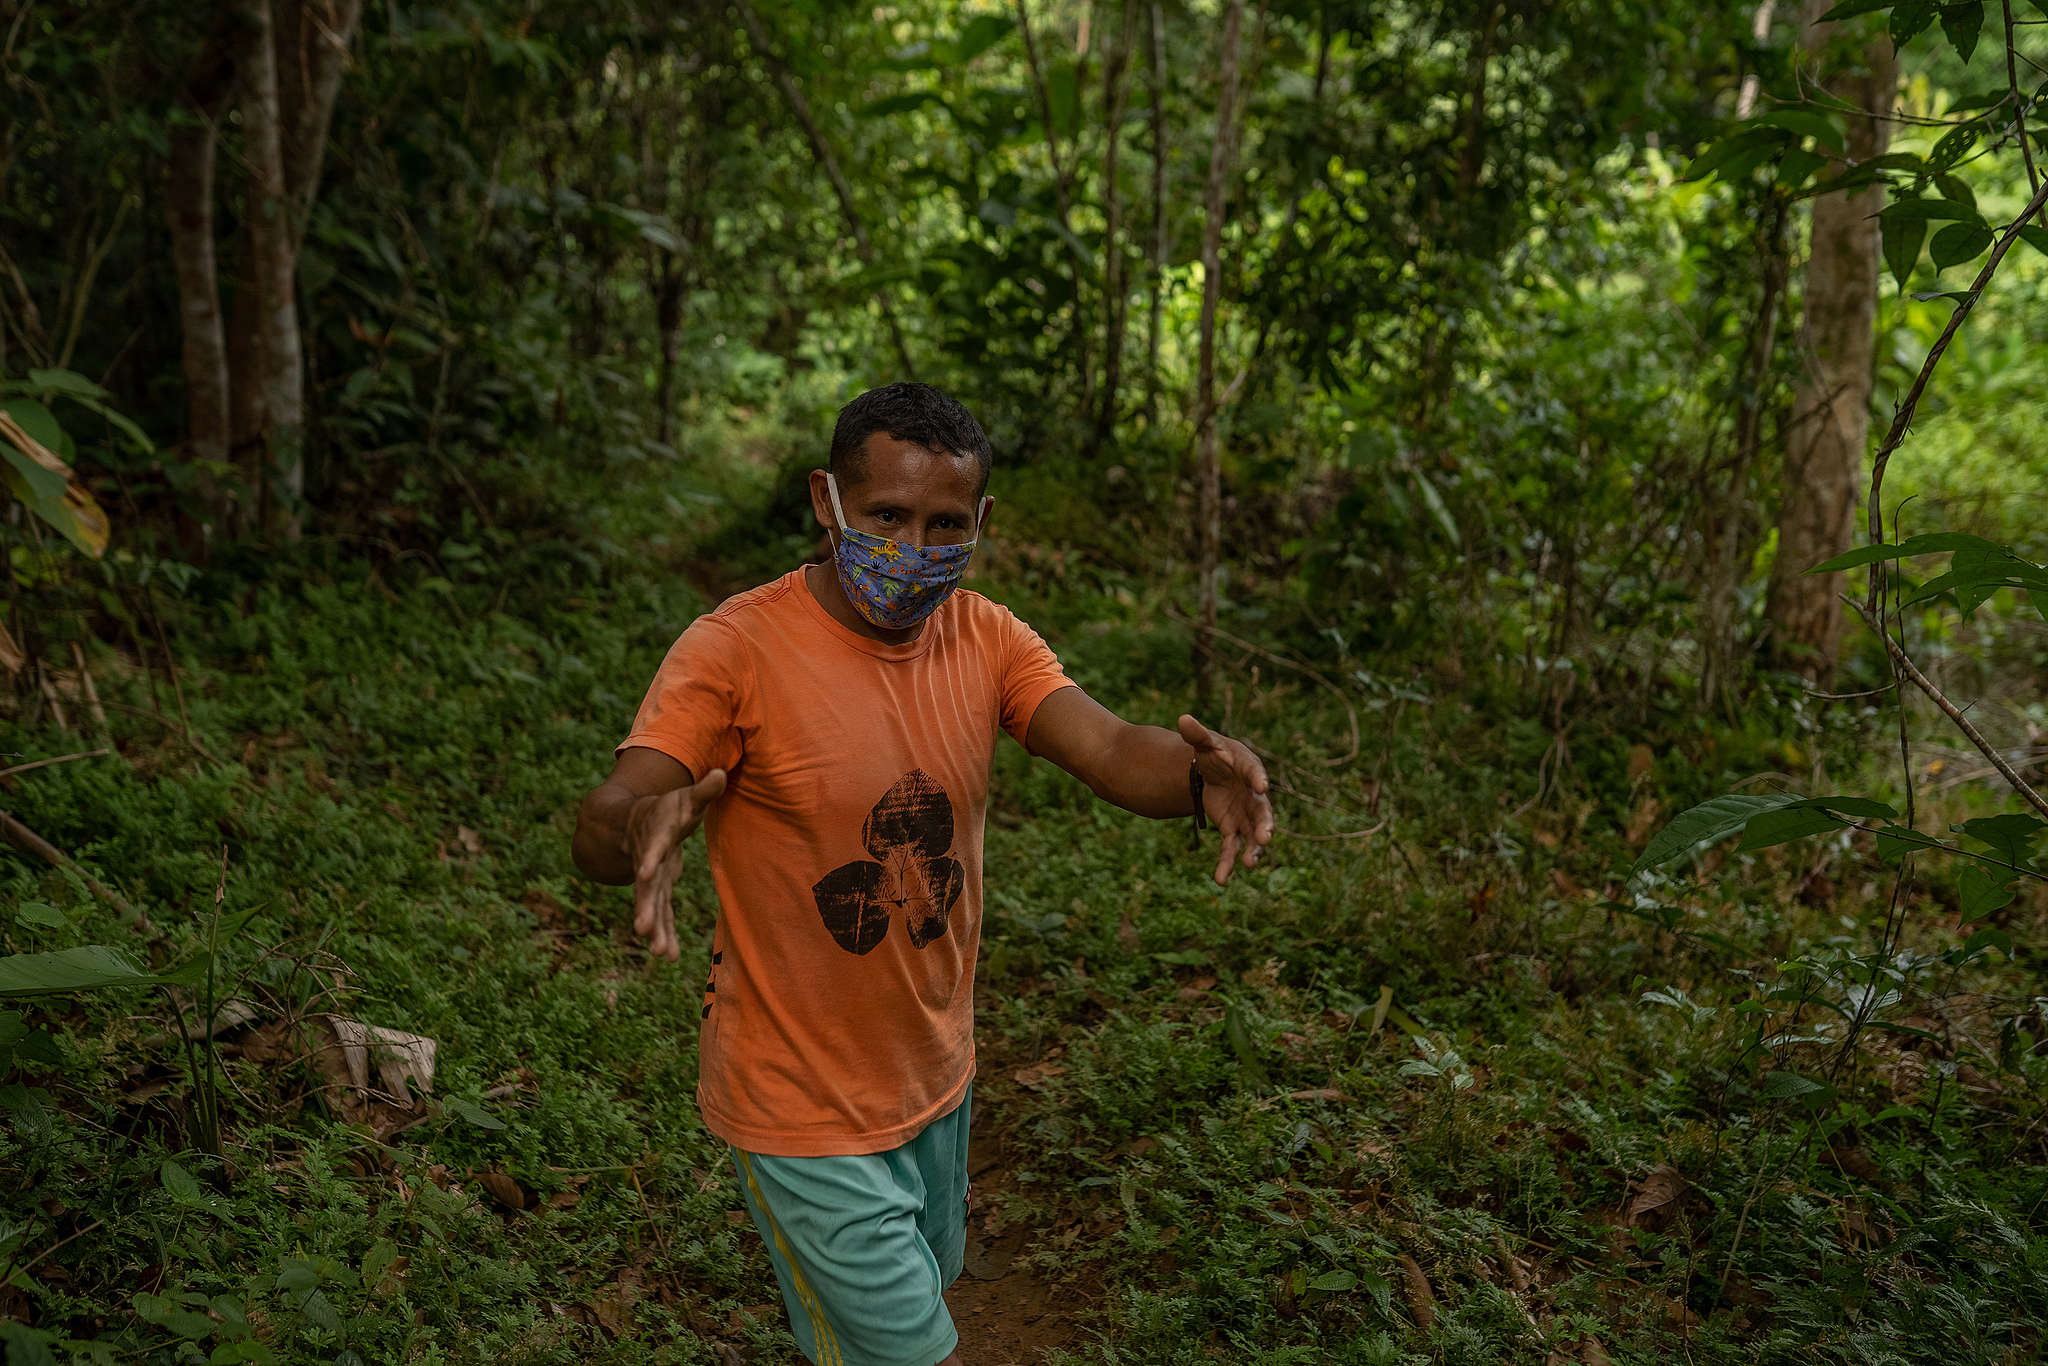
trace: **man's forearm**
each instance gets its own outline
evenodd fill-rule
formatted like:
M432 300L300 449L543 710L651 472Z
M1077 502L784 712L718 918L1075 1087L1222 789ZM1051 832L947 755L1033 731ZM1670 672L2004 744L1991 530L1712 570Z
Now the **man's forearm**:
M635 879L635 871L626 840L627 821L637 796L628 789L607 783L593 790L579 808L578 824L572 843L572 856L579 870L595 881L610 885L631 885Z
M1173 730L1154 726L1128 725L1119 735L1090 785L1098 796L1137 814L1157 818L1188 816L1193 810L1187 775L1195 751Z

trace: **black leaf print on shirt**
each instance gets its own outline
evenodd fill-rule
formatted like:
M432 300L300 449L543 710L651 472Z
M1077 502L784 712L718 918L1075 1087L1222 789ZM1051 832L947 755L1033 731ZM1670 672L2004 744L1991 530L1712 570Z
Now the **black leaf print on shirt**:
M862 843L876 861L855 861L834 869L814 884L813 892L823 924L842 948L859 955L869 952L885 937L894 912L901 908L912 944L920 949L947 933L949 913L964 885L964 867L949 855L955 826L950 799L942 787L921 770L912 770L896 782L871 809L862 827Z

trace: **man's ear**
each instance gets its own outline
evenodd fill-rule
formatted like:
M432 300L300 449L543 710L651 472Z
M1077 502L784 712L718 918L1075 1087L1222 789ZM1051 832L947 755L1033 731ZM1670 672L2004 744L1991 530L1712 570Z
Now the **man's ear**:
M831 535L837 528L832 512L827 482L828 471L824 469L813 469L808 475L808 489L815 519L820 529Z

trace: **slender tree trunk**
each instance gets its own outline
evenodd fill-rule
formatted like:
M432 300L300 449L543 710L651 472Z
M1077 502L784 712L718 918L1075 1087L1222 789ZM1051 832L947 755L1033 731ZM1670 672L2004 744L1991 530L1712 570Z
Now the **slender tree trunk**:
M850 188L798 84L769 41L764 25L748 0L732 0L758 56L767 68L811 145L815 157L830 182L863 263L873 264L874 251ZM886 294L878 290L874 296L892 337L904 378L914 379L916 373L895 311Z
M1842 575L1809 576L1809 567L1846 550L1852 543L1857 496L1864 475L1875 346L1875 318L1882 259L1877 213L1884 201L1882 185L1860 191L1819 196L1814 200L1800 339L1802 369L1794 398L1778 527L1779 539L1766 605L1772 659L1820 681L1833 672L1842 626ZM1889 38L1879 36L1865 49L1866 71L1836 76L1824 83L1829 94L1864 112L1850 115L1847 154L1856 163L1884 154L1889 138L1888 114L1896 91L1896 60ZM1807 0L1807 45L1818 48L1827 33L1817 22L1826 0Z
M1788 282L1789 262L1784 239L1788 214L1788 200L1774 191L1771 195L1767 221L1758 241L1763 271L1758 310L1742 372L1734 436L1735 460L1725 501L1708 513L1708 525L1713 528L1712 553L1702 594L1705 616L1700 694L1703 705L1711 706L1723 697L1734 674L1737 646L1734 612L1736 598L1755 549L1749 495L1749 478L1761 453L1764 414L1773 388L1771 373L1779 311Z
M1753 68L1743 76L1739 90L1735 114L1737 120L1745 120L1752 116L1760 89L1760 74ZM1777 0L1761 0L1752 13L1752 37L1760 47L1768 37Z
M674 379L678 359L682 312L684 271L675 254L665 251L662 255L656 295L657 324L660 349L657 376L658 441L673 452L675 439L675 412Z
M1234 151L1239 52L1244 0L1228 0L1221 44L1221 82L1214 139L1205 190L1205 220L1202 252L1204 291L1201 311L1198 380L1199 519L1200 547L1199 575L1200 617L1194 660L1198 706L1208 710L1213 684L1214 639L1217 625L1221 530L1220 459L1215 381L1215 344L1216 314L1221 292L1221 242L1225 210L1225 192Z
M214 466L227 459L231 443L228 355L220 302L213 230L213 201L217 136L210 113L193 100L186 105L194 121L174 123L169 131L168 179L166 201L180 304L183 372L186 384L190 452L195 461ZM214 474L209 470L203 475L210 489Z
M324 166L324 152L350 45L361 20L362 0L286 0L279 11L278 60L281 101L285 117L283 145L288 192L294 215L294 259L303 238Z
M1121 196L1118 183L1119 153L1128 92L1127 73L1136 0L1122 0L1117 32L1105 62L1104 103L1107 118L1104 157L1104 201L1105 223L1104 268L1105 332L1103 378L1093 432L1086 452L1091 458L1112 433L1118 416L1127 298L1121 224Z
M1164 22L1160 0L1150 0L1150 53L1152 212L1152 235L1149 278L1149 313L1147 331L1147 360L1143 409L1148 428L1156 419L1163 295L1163 274L1168 250L1166 194L1165 190L1167 143L1165 111L1166 79Z
M262 411L262 442L267 458L270 522L287 539L297 539L304 484L303 443L303 367L294 284L297 234L284 164L284 120L277 68L271 7L268 0L236 0L234 14L243 27L237 65L241 76L245 155L249 168L248 237L250 256L244 275L255 295Z

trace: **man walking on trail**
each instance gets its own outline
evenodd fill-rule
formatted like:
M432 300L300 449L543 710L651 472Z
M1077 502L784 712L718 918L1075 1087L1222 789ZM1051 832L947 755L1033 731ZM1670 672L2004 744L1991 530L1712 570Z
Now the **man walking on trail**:
M707 1129L729 1144L746 1205L768 1248L799 1347L818 1366L958 1366L958 1336L941 1295L962 1269L973 1053L972 986L982 906L982 833L991 760L999 729L1084 782L1100 797L1141 815L1213 822L1223 838L1215 882L1256 863L1273 830L1264 767L1246 747L1182 715L1177 731L1125 723L1073 684L1041 637L1006 609L957 585L989 517L990 442L965 407L928 384L896 383L861 395L838 414L827 469L810 473L812 511L833 542L833 563L802 566L697 618L668 651L606 780L583 801L573 849L580 869L600 882L634 885L635 926L656 956L680 958L671 900L686 837L702 822L719 908L703 1009L697 1100Z

